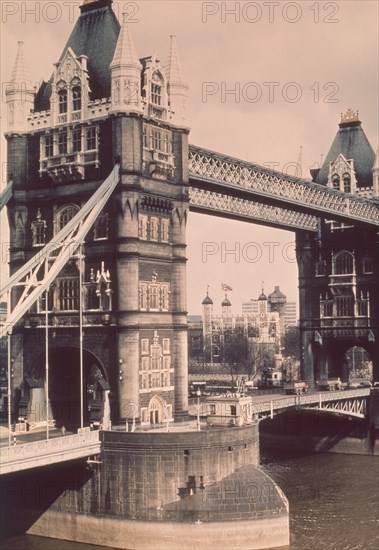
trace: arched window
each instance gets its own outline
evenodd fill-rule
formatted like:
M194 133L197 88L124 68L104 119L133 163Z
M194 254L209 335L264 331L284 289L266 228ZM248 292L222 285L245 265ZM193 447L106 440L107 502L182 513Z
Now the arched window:
M40 209L38 209L37 214L37 219L31 223L32 235L32 243L33 247L45 246L46 233L46 229L47 225L45 220L43 220L41 214Z
M76 215L79 210L79 207L75 205L70 205L63 207L58 213L56 221L57 232L58 232Z
M346 172L343 176L343 182L344 192L346 193L350 193L351 191L351 178L349 174L347 173Z
M338 175L339 174L333 174L332 179L332 183L333 189L339 190L340 188L340 179Z
M58 91L58 96L59 112L60 114L67 113L67 89L62 89Z
M62 311L76 310L79 309L79 273L75 265L68 263L61 272L57 280L58 302L58 309Z
M76 111L81 110L81 103L82 99L81 88L78 84L72 88L72 91L73 111Z
M334 270L334 274L340 275L347 274L354 274L354 258L352 253L345 251L341 251L335 255L333 260Z
M161 76L156 72L155 71L152 78L153 82L151 84L151 101L154 105L161 106L162 102L162 88L163 82Z

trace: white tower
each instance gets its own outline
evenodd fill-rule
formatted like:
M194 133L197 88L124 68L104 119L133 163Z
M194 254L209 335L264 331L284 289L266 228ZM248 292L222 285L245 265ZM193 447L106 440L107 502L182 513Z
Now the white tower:
M10 83L7 84L5 92L8 109L7 116L8 128L8 132L16 133L27 131L27 118L30 111L34 106L34 93L24 55L23 46L23 41L18 41L18 49L14 66L11 77Z

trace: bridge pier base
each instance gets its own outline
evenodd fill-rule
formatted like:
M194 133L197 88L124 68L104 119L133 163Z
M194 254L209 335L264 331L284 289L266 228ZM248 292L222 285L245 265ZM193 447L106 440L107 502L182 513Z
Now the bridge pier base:
M289 517L287 500L272 479L259 469L259 451L258 424L248 426L199 431L182 431L154 433L106 431L100 433L103 449L93 462L78 460L36 469L33 476L27 471L4 476L5 498L3 529L8 528L7 536L23 529L30 534L102 545L114 548L176 550L180 539L180 549L193 549L194 541L201 540L201 547L216 548L223 550L258 549L287 546L289 542Z

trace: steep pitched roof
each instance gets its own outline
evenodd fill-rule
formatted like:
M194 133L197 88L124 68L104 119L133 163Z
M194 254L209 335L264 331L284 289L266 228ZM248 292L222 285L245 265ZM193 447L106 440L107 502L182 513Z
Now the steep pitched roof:
M110 67L114 54L120 30L120 25L111 7L112 0L98 0L81 5L81 14L63 50L59 60L61 62L68 48L71 47L76 56L84 55L88 56L88 69L92 94L92 100L111 96L111 78ZM35 111L48 110L51 93L52 77L48 83L43 82L36 97L35 104Z
M357 187L368 187L372 185L372 170L375 159L375 153L368 140L361 126L361 122L356 119L339 123L339 129L316 179L316 183L325 185L327 183L329 171L329 164L335 162L340 152L347 160L354 159L354 168L356 173L357 183Z

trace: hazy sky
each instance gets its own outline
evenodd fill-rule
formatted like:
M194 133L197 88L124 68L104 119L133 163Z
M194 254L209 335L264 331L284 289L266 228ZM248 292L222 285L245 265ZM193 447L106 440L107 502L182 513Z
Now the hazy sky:
M239 2L163 1L113 2L116 13L127 12L138 55L143 58L157 50L165 62L171 33L176 35L184 70L190 86L189 118L191 143L244 159L286 170L287 163L298 162L299 147L303 145L303 176L308 178L309 166L317 166L322 155L326 154L337 131L341 113L351 107L358 110L367 136L375 150L378 140L378 2L372 1L307 2ZM217 311L222 298L221 281L234 288L229 297L237 314L241 309L241 302L259 296L262 279L268 294L278 284L289 299L297 300L297 268L294 258L293 233L191 213L188 228L188 312L200 314L207 283ZM11 75L18 40L23 40L33 82L49 78L77 18L80 1L2 1L2 89ZM5 140L2 138L2 188L5 184ZM205 254L206 250L216 252L211 256ZM235 254L224 254L233 249Z

